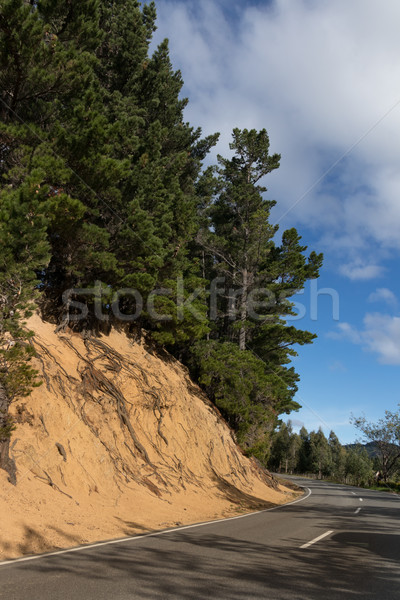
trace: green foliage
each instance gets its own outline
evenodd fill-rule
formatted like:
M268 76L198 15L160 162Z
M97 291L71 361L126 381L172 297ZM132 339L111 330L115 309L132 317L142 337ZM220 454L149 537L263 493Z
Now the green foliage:
M46 266L49 255L49 248L46 238L46 220L42 212L41 194L39 192L41 177L39 172L33 172L16 190L13 185L9 185L0 192L0 457L0 468L6 468L13 480L8 453L8 440L14 428L13 423L8 413L9 407L16 396L27 396L36 384L36 371L30 367L29 362L33 354L33 349L29 344L30 335L23 326L23 319L29 316L34 306L35 290L37 283L36 272Z
M331 456L331 465L330 476L339 481L343 481L345 477L345 466L348 449L346 449L341 445L337 436L333 431L331 431L328 438L328 442L330 450Z
M310 437L310 456L309 458L312 471L318 474L319 479L331 473L332 467L332 457L330 448L327 440L321 428L316 432L311 432Z
M233 129L232 159L218 158L218 166L203 170L203 160L218 138L218 133L202 139L200 131L183 120L187 99L181 97L182 75L172 67L167 39L149 53L156 16L154 3L141 5L137 0L90 0L83 2L0 0L0 171L3 187L0 198L0 342L1 350L0 389L8 406L14 396L28 393L36 378L29 364L31 347L21 324L36 300L40 302L44 316L63 326L94 330L111 326L117 309L120 315L137 314L135 328L147 331L147 337L191 365L192 372L229 421L246 451L267 461L271 433L280 415L300 407L293 399L299 378L290 361L296 354L294 347L313 342L314 334L287 325L287 317L293 314L292 296L318 274L323 257L307 250L295 228L284 231L279 245L276 241L277 226L270 223L270 211L276 202L265 199L261 179L279 167L280 155L270 154L267 130ZM224 289L216 304L217 319L210 315L208 285L217 276L225 278ZM78 299L87 303L88 313L81 321L70 319L71 301ZM292 463L299 451L300 440L292 445ZM93 290L81 299L75 289ZM100 305L103 318L99 321L95 312Z
M384 483L373 483L373 484L369 486L371 490L372 489L379 491L390 492L394 492L398 494L400 494L400 485L399 481L397 481L389 480L388 482Z
M35 355L34 350L31 346L23 343L25 335L21 335L20 339L12 345L9 349L0 351L0 360L2 375L1 381L6 391L10 402L17 397L23 397L29 395L33 387L38 387L42 382L36 381L37 371L29 365L30 359ZM27 333L26 339L30 336Z
M385 411L385 416L374 423L368 422L364 416L357 418L353 417L353 424L363 433L363 441L374 442L378 456L378 467L382 479L386 482L392 475L400 470L400 412Z
M248 352L253 353L257 367L263 371L263 378L268 388L268 402L261 401L260 411L268 414L268 421L276 424L278 415L296 410L300 406L293 400L299 377L289 362L297 354L293 346L311 343L316 335L287 324L287 317L295 314L289 298L302 289L307 279L317 278L323 257L313 252L306 258L306 246L300 244L301 238L294 228L283 232L281 245L277 245L275 239L278 227L270 223L270 211L276 202L264 199L265 187L258 184L261 179L279 167L280 155L269 153L269 138L265 129L259 131L234 129L230 148L235 152L231 160L218 156L219 169L206 171L197 189L201 195L201 229L197 239L203 252L203 268L208 278L219 282L219 289L213 299L214 311L211 337L221 344L236 344L247 364ZM251 373L249 364L245 384L251 389L253 382L261 379L258 372ZM269 444L267 437L264 445Z
M298 434L293 433L291 424L289 420L288 424L281 422L278 429L273 434L268 466L277 472L294 473L313 475L319 479L326 478L351 485L364 486L370 484L373 479L373 462L369 457L364 447L357 445L353 447L343 447L335 433L331 431L327 440L321 428L316 432L309 433L303 426Z
M345 455L344 476L344 482L359 486L367 485L372 481L373 469L373 464L366 451L362 446L352 448L347 450Z
M313 251L307 259L303 254L307 247L300 244L300 237L294 228L283 232L281 246L276 246L274 237L279 227L270 223L270 212L276 201L264 200L265 187L258 185L258 180L279 167L280 155L269 155L269 139L266 131L245 130L234 129L233 142L229 147L236 152L231 160L218 157L220 166L216 183L217 196L208 208L208 222L202 233L201 242L208 253L212 255L212 274L223 276L226 283L226 295L231 296L222 300L220 308L225 327L225 335L237 341L241 350L249 346L255 349L262 358L268 361L273 351L281 353L276 364L281 364L288 354L294 355L288 348L294 343L310 343L314 336L306 332L297 330L293 327L285 327L284 317L294 314L293 304L287 299L301 289L307 280L317 277L322 261L322 255L317 255ZM265 340L272 336L280 340L276 347L265 348ZM226 323L226 314L230 317L233 324Z
M310 458L311 454L310 441L310 435L303 425L299 433L300 441L300 445L298 457L298 462L295 468L298 472L303 473L309 472L311 469L311 463Z
M236 344L229 342L219 343L214 340L200 342L193 348L193 355L196 366L196 373L199 381L209 396L215 403L236 433L238 441L249 454L254 454L261 460L265 462L268 451L269 436L274 426L275 416L271 408L274 402L273 389L273 382L265 373L264 363L248 351L240 351Z
M286 473L295 471L299 461L299 454L302 441L299 435L293 433L291 421L286 424L284 421L280 422L278 430L273 433L270 456L268 462L269 466L274 470L280 472L284 471Z
M11 437L12 433L16 428L12 418L11 417L7 415L4 420L3 418L2 420L2 424L0 426L0 442L3 442Z

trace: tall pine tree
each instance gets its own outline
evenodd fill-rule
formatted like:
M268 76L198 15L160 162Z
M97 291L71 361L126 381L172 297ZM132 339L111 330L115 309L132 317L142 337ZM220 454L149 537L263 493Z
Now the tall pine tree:
M270 223L270 211L276 202L264 199L266 188L259 183L265 176L279 167L280 156L269 152L269 139L266 130L234 129L231 147L235 154L229 159L218 156L219 167L213 185L208 172L208 190L214 186L215 194L204 211L205 217L198 241L208 255L207 270L209 279L214 281L212 304L216 310L211 317L215 319L211 336L223 344L229 344L238 361L248 362L250 353L262 364L262 377L258 366L253 375L247 374L247 383L249 390L257 383L257 393L251 400L263 414L264 428L259 428L257 445L268 446L268 436L275 425L278 415L300 407L292 400L297 388L298 375L289 364L296 352L293 345L310 343L315 337L312 333L287 325L286 318L295 314L290 297L303 288L307 280L317 277L323 256L312 251L308 257L304 254L307 248L300 243L300 237L295 229L284 231L280 246L275 242L278 227ZM200 364L200 377L208 381L204 365L197 354ZM217 365L219 352L214 344L214 357ZM250 449L255 446L249 437L245 443ZM215 394L210 381L207 389L211 395ZM213 379L225 379L222 372ZM231 394L231 406L237 406ZM243 398L243 405L248 405L249 401Z
M30 334L24 326L24 319L30 315L30 311L34 308L35 292L37 281L36 272L45 268L49 257L49 246L46 240L46 220L41 211L40 194L40 183L42 178L40 173L32 173L16 191L11 184L0 192L0 468L7 470L11 483L16 483L15 465L9 455L9 444L13 423L9 415L9 407L15 398L27 395L36 383L35 372L28 363L33 354L33 349L29 343Z

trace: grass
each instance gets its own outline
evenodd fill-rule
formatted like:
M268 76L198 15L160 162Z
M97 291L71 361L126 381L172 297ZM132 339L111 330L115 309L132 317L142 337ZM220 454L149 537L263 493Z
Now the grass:
M400 482L397 482L389 481L386 483L376 483L368 486L369 489L371 489L379 491L387 491L385 492L391 491L396 493L400 493Z

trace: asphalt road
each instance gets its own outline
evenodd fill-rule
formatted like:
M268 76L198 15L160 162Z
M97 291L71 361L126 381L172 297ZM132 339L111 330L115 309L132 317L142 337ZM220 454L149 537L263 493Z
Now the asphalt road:
M393 495L315 481L294 479L311 490L300 502L244 517L170 531L54 555L45 555L29 560L0 563L0 598L6 600L48 600L221 599L225 600L270 599L322 600L333 599L387 600L400 598L400 497Z

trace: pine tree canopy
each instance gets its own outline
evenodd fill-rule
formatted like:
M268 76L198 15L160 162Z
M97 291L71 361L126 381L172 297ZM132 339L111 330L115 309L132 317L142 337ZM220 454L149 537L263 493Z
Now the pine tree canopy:
M151 52L150 46L156 26L155 3L141 4L135 0L90 0L83 2L52 0L0 0L0 173L3 185L0 195L0 349L0 447L4 449L0 463L13 473L6 449L10 431L8 406L16 394L26 394L37 379L28 364L32 350L22 322L33 306L40 306L43 317L60 329L69 326L93 335L123 321L129 333L146 332L147 343L166 348L190 367L191 372L222 411L247 452L265 459L278 416L299 407L294 398L299 378L291 364L295 346L311 343L315 335L287 324L287 317L295 313L290 298L319 272L323 255L307 252L296 229L286 230L277 242L278 227L269 220L275 201L265 199L264 178L279 167L280 155L270 154L267 130L233 129L232 158L218 157L218 165L204 168L204 160L219 138L217 133L202 138L201 129L186 122L182 74L172 66L167 39ZM76 301L85 302L88 310L80 313Z
M224 344L235 344L243 358L251 354L262 366L264 384L259 380L255 369L251 376L252 384L256 381L262 390L259 408L263 415L264 429L260 428L257 442L245 441L252 453L257 445L259 455L267 450L268 444L263 444L278 415L300 407L293 399L299 378L289 363L296 352L293 346L311 343L315 336L311 333L287 324L286 317L295 314L290 298L305 286L306 281L318 277L323 255L311 252L308 257L304 254L307 249L301 242L301 238L294 228L283 232L280 245L276 242L278 229L270 220L270 214L275 202L264 198L266 188L259 183L264 177L279 167L280 155L269 153L270 142L266 131L234 129L231 147L235 154L229 159L218 156L219 165L214 174L208 172L202 186L207 195L202 210L203 218L197 240L207 257L208 278L219 282L219 290L215 290L215 319L212 325L211 337ZM199 362L202 381L208 381L208 363ZM223 402L219 402L211 385L206 389L226 412ZM217 362L219 352L211 349ZM237 406L233 393L232 406Z

